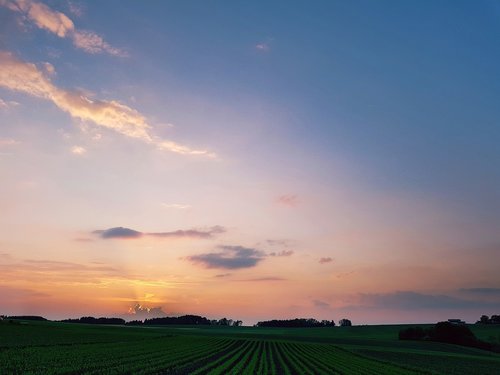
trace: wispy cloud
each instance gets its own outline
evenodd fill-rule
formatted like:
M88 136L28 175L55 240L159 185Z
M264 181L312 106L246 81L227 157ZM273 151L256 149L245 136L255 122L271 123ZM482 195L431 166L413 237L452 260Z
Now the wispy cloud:
M123 50L113 47L100 36L92 31L80 30L76 28L73 22L68 16L61 12L52 9L44 3L32 0L0 0L0 5L20 14L23 20L27 20L33 23L39 28L54 34L61 38L68 38L72 40L74 46L90 54L105 53L116 56L127 56ZM73 7L70 9L77 9Z
M161 206L166 209L177 209L181 210L188 209L192 207L191 205L179 204L172 204L162 203Z
M6 110L8 109L19 105L19 103L15 101L6 101L1 98L0 99L0 110L2 109Z
M495 302L471 300L445 295L437 295L425 294L412 291L398 291L393 293L381 294L360 294L358 304L344 307L344 309L365 308L393 309L410 310L445 309L458 309L483 308L496 308L500 307L500 302Z
M333 262L333 259L330 257L324 257L320 258L318 262L321 264L324 264Z
M315 306L324 309L329 309L331 307L329 303L319 300L313 300L314 307Z
M0 86L12 90L25 93L32 96L48 100L52 102L63 111L78 119L91 122L97 125L108 128L128 137L135 138L155 146L159 149L185 155L200 155L212 158L216 155L205 150L196 150L172 141L159 139L150 133L151 127L144 116L136 110L117 101L95 100L80 92L71 91L55 86L47 75L34 64L21 61L10 52L0 51Z
M485 295L496 295L500 296L500 288L484 287L479 287L477 288L464 288L460 289L460 292Z
M194 238L207 239L219 234L226 232L225 228L221 226L214 226L207 229L199 229L179 230L167 232L142 232L123 227L116 227L103 230L98 230L92 232L104 239L133 239L145 236L168 238Z
M291 207L294 207L298 205L299 201L298 196L294 194L285 194L287 195L282 195L277 198L276 201L279 204Z
M257 50L264 51L269 51L270 49L270 47L268 43L263 42L255 45L255 47Z
M275 239L268 239L267 241L266 239L266 244L270 246L278 246L287 247L292 245L293 243L293 241L285 239L273 240Z
M263 277L247 279L240 280L236 280L236 281L247 282L258 282L277 281L286 281L287 279L280 277L276 277L270 276L268 277Z
M218 274L213 277L215 278L224 278L229 277L233 274L229 273L226 273L222 274Z
M76 155L80 155L78 156L84 155L87 151L84 147L75 145L71 148L71 152Z
M0 138L0 147L5 146L15 146L15 145L19 144L19 142L11 138Z
M265 253L259 250L252 248L248 248L240 246L218 246L219 252L205 253L187 257L186 259L194 263L199 264L206 268L233 269L250 268L254 267L266 257Z
M269 256L276 257L288 257L293 255L294 253L294 251L290 250L282 250L284 251L276 252L272 252L268 254Z

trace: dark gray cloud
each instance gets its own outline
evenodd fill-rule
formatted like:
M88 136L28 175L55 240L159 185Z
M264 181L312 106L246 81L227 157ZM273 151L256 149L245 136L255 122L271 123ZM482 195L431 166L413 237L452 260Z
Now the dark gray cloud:
M500 297L500 288L493 288L481 287L479 288L464 288L460 289L460 292L470 293L474 294L491 295L499 295Z
M399 309L404 310L421 310L444 309L456 309L487 308L496 308L500 307L500 303L484 301L471 300L445 295L436 295L424 294L412 291L396 291L398 292L383 294L361 294L359 304L347 307L344 309L361 308Z
M168 232L158 232L146 233L123 227L116 227L104 230L98 230L92 232L104 239L133 239L148 236L166 238L200 238L205 239L213 237L215 235L226 232L225 228L221 226L214 226L207 229L199 229L179 230Z
M248 248L241 246L230 246L224 245L218 247L219 252L205 253L187 257L188 260L194 263L199 264L207 268L232 269L248 268L255 267L261 260L265 258L266 254L259 250L252 248Z
M313 302L314 306L325 309L329 309L331 305L326 302L319 300L313 300Z

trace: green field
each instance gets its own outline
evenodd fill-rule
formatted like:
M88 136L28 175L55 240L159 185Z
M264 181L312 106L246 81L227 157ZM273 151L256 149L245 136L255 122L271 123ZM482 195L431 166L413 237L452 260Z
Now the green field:
M297 329L204 326L196 327L152 327L108 326L26 321L19 324L11 324L7 322L0 323L0 374L225 374L229 373L238 374L500 374L500 355L475 349L439 343L427 342L399 341L397 335L402 326L365 326ZM500 326L470 326L478 337L486 340L495 341L500 340Z

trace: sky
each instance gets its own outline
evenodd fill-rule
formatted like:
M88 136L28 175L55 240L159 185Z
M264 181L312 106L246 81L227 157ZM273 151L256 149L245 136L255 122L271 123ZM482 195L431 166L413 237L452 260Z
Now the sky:
M0 0L0 315L40 315L53 319L84 316L122 316L132 320L165 315L199 314L214 319L225 317L242 320L247 325L263 320L302 317L333 320L348 318L355 324L419 323L458 318L471 322L500 311L500 89L500 3L496 1L425 0L399 1L154 1Z

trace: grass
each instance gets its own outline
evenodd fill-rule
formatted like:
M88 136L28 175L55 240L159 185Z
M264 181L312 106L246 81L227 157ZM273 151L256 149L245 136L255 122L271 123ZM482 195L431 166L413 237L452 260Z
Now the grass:
M298 374L305 373L336 374L500 374L500 355L476 349L431 342L398 341L397 336L399 330L408 326L394 325L293 329L271 328L199 326L126 327L27 321L20 324L0 323L0 366L4 374L56 374L71 373L75 374L170 373L225 374L229 373ZM480 339L498 338L500 326L470 326Z

